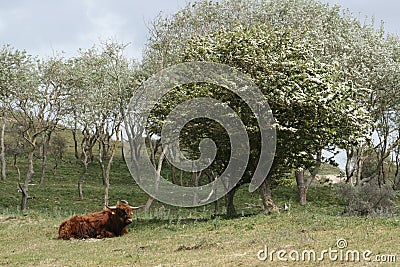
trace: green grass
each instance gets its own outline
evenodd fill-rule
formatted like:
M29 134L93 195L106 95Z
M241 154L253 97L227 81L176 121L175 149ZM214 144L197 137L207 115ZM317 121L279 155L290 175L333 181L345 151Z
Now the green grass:
M0 242L0 265L21 266L191 266L282 266L281 262L260 262L257 258L257 252L267 246L271 249L299 250L312 249L316 251L333 248L339 238L346 238L350 249L363 251L367 249L375 253L386 254L397 253L400 240L398 233L400 224L398 219L364 218L343 217L336 215L327 215L314 212L310 206L303 208L292 205L291 212L269 216L261 214L228 220L217 217L213 219L188 219L176 214L170 214L164 218L151 218L144 214L137 215L129 233L121 237L101 240L85 240L65 241L56 239L58 226L63 217L57 215L49 216L34 212L25 215L0 215L0 234L2 238ZM349 263L343 263L324 261L324 266L348 266ZM321 263L306 263L305 266L317 266ZM292 266L298 265L292 262Z
M398 254L400 217L380 218L369 218L341 216L345 203L335 195L334 186L313 185L308 192L309 203L305 206L298 205L295 186L280 186L273 191L277 205L290 205L289 211L267 216L258 208L244 203L260 205L259 193L250 194L247 190L247 184L241 187L234 198L239 217L227 220L223 215L224 211L223 201L220 201L220 215L214 216L213 205L189 209L172 207L156 202L148 213L135 213L133 224L129 226L129 233L121 237L99 240L94 239L67 241L57 239L58 227L61 222L74 214L79 214L100 210L103 206L103 190L99 166L92 163L83 187L85 199L79 200L77 190L77 182L81 168L72 159L62 165L55 176L49 170L44 185L38 185L38 178L35 174L29 193L36 197L28 202L29 210L25 212L19 212L20 195L17 191L16 174L14 170L9 170L7 182L0 184L0 266L299 266L350 266L376 266L377 263L332 262L327 259L321 263L308 262L304 263L271 261L260 262L256 254L266 246L271 250L298 250L312 249L318 252L331 248L336 248L336 241L341 238L347 239L349 249L363 251L367 249L376 254ZM135 206L146 203L147 196L134 182L123 162L118 157L113 166L111 175L110 202L113 203L120 199L125 199ZM394 264L382 264L378 266L397 266ZM23 158L20 162L23 171ZM36 170L40 169L37 161Z

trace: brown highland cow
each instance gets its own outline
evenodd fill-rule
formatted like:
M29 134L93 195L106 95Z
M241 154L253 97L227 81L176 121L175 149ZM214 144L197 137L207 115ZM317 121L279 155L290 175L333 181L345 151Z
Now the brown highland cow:
M121 201L114 207L107 207L107 209L97 212L80 216L77 215L61 223L59 230L59 239L72 239L101 238L120 236L128 232L126 226L132 223L132 215L133 211L142 207L130 207L126 201Z

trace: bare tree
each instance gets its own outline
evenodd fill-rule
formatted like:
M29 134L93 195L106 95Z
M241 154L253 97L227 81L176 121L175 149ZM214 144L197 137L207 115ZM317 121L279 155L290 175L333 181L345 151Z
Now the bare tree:
M9 106L11 99L11 93L16 84L18 77L18 71L16 67L12 67L14 63L18 60L18 55L14 55L17 53L9 46L3 46L0 52L0 105L1 109L0 118L0 154L1 176L2 181L6 181L6 174L7 164L5 154L5 133L7 121L7 110Z
M28 155L27 159L28 163L28 168L23 186L19 184L22 195L21 204L21 210L27 209L27 202L30 197L28 191L29 185L34 173L33 163L38 137L48 129L52 125L53 121L58 115L54 115L52 111L53 99L47 93L45 89L40 86L39 71L40 62L23 51L14 50L9 52L9 57L13 64L10 65L10 69L15 72L18 78L14 83L10 91L12 100L7 103L7 109L13 121L19 125L18 132L28 145Z
M39 114L43 115L43 110L33 108L38 104L38 99L42 100L43 96L39 90L39 84L37 62L24 51L15 50L8 47L3 55L3 64L7 65L8 75L7 102L3 101L3 109L7 110L8 114L15 123L19 125L19 133L29 145L28 154L28 169L23 186L19 185L22 194L21 205L21 210L27 209L27 201L29 197L28 192L28 187L34 173L33 166L33 155L36 145L36 140L39 134L43 132L46 126L36 120Z
M98 161L102 171L102 179L105 191L105 206L108 206L108 194L110 183L110 172L116 151L120 141L120 131L124 118L125 110L133 91L135 87L132 79L134 64L128 61L124 54L124 50L127 45L114 42L104 42L101 47L93 47L86 51L82 51L79 57L73 59L74 71L73 83L74 87L73 96L69 101L75 105L73 112L73 131L75 143L77 143L76 133L78 128L82 129L81 154L82 172L78 182L79 196L83 198L82 186L89 162L93 157L93 148L98 144Z

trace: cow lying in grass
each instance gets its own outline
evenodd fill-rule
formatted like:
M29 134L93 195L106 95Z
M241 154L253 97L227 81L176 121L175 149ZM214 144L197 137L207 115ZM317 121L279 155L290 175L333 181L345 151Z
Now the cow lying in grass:
M59 230L59 239L74 239L97 238L102 238L120 236L128 232L126 226L132 223L132 215L133 211L142 207L130 207L126 201L121 201L114 207L109 207L105 210L85 215L79 216L77 215L61 223Z

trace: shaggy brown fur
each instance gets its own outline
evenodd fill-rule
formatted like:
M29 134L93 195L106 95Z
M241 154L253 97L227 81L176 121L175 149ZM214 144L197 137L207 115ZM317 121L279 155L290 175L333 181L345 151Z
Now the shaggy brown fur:
M74 216L68 220L62 222L59 228L59 239L75 239L96 238L100 238L120 236L128 232L125 227L131 223L132 223L132 216L133 210L127 203L117 202L116 208L109 208L105 210L81 216Z

